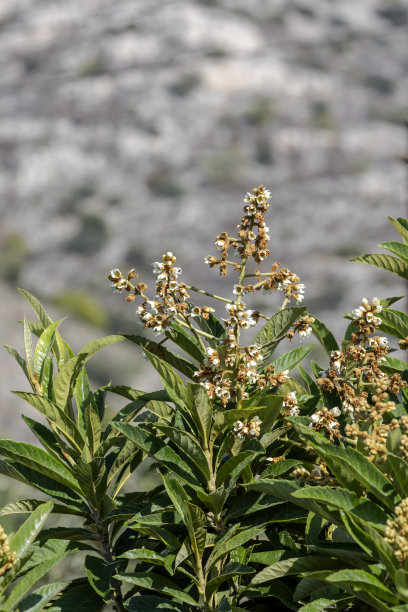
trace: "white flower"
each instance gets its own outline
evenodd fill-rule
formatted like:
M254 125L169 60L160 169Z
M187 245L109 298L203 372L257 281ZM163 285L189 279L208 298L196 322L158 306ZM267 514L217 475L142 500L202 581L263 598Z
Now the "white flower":
M161 273L156 277L156 281L161 282L167 281L168 277L167 273Z
M239 295L243 292L242 290L242 286L237 284L235 284L233 288L233 294Z
M172 271L175 276L178 276L182 274L182 269L179 267L176 267L172 268Z
M314 423L318 423L320 419L320 417L315 413L311 415L310 418L313 424Z
M337 417L341 415L341 410L337 407L333 407L330 411L333 416L336 417Z
M292 416L298 416L300 412L299 406L295 406L289 409L289 415Z
M353 316L354 320L360 319L363 316L364 312L361 308L358 308L353 310Z
M216 242L215 240L215 245L217 249L217 250L222 251L225 245L225 241L223 240L217 240Z
M385 337L380 337L378 341L380 346L384 347L388 346L388 339Z
M156 275L165 269L165 267L164 263L159 262L155 262L151 265L153 266L153 271Z
M305 329L301 330L300 330L298 334L301 339L303 339L307 337L311 334L312 330L312 328L308 325Z

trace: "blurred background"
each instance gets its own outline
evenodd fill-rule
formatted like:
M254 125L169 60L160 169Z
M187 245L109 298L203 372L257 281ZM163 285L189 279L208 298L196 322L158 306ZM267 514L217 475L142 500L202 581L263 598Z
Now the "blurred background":
M23 350L22 330L16 320L33 316L16 288L22 286L42 300L53 319L69 315L60 330L76 351L92 339L120 330L139 334L133 306L110 292L106 276L111 267L136 268L143 280L152 281L150 264L168 249L176 253L185 282L226 293L218 274L203 263L204 256L215 252L214 239L222 230L232 232L241 217L244 193L263 182L274 194L269 214L272 260L296 272L306 285L306 305L340 335L346 326L341 314L359 305L361 299L405 294L401 278L347 260L364 252L375 252L377 243L397 237L386 216L407 216L406 140L408 49L408 0L157 0L0 0L0 341ZM145 389L153 388L156 380L135 347L123 344L107 349L89 364L94 384L112 381ZM31 440L19 414L30 410L11 394L9 389L28 389L15 363L3 349L0 353L0 436ZM270 312L279 303L267 297L257 298L256 306Z

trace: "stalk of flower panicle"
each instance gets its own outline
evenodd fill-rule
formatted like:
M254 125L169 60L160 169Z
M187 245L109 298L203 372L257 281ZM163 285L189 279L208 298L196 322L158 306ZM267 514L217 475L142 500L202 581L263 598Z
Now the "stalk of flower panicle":
M214 294L205 290L201 289L198 288L194 286L186 285L187 289L195 292L198 293L205 295L214 299L228 303L234 303L233 300L220 296Z

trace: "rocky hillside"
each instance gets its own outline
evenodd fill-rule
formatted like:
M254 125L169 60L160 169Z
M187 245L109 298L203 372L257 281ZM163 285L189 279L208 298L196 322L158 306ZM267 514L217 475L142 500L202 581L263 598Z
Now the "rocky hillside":
M21 346L21 332L13 321L28 311L14 290L19 284L47 300L54 315L70 313L81 317L80 329L71 323L66 333L76 348L105 330L133 329L132 307L109 295L105 273L114 266L135 267L146 276L150 265L167 248L177 253L186 281L222 291L218 277L201 262L212 251L215 234L233 229L241 212L243 193L262 182L274 192L270 223L274 258L300 275L306 286L306 302L312 311L341 331L338 315L358 305L360 298L405 293L399 279L346 261L354 255L375 250L377 243L395 236L385 217L407 215L406 170L400 159L406 149L403 121L407 112L408 10L407 0L295 0L87 0L2 0L0 7L0 233L1 341ZM1 421L11 434L8 406L17 406L6 389L20 385L15 366L4 353L0 377ZM126 355L114 374L143 387L134 371L134 361ZM94 377L109 377L104 359Z

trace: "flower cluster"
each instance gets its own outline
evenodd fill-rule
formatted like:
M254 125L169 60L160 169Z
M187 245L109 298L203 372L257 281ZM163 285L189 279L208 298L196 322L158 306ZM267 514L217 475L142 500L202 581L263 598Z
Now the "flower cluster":
M245 437L254 438L260 436L260 426L262 422L258 416L254 416L248 423L247 420L243 421L243 422L239 420L234 423L232 432L236 438L240 439L244 439Z
M206 357L203 361L201 369L194 373L194 377L203 385L211 399L219 398L222 404L226 404L230 398L235 398L237 390L237 381L244 390L246 385L253 385L257 383L260 377L257 368L263 360L259 345L252 345L244 347L238 347L235 334L230 329L219 345L218 350L210 347L206 348ZM246 397L247 393L243 390L241 397Z
M17 555L15 552L11 552L9 544L7 535L4 530L0 524L0 577L7 571L12 568L15 563L17 559Z
M310 422L309 427L316 431L320 431L326 434L333 441L334 436L339 437L340 433L339 429L340 425L336 418L342 414L340 410L337 406L329 410L326 406L321 409L310 416Z
M229 319L224 319L224 325L227 327L235 327L237 326L242 329L248 329L253 326L255 326L259 319L260 313L254 310L245 310L245 304L242 302L234 304L226 304L225 308L228 312L230 316Z
M366 298L363 298L361 306L355 309L353 312L354 325L358 328L358 332L352 335L353 342L358 342L362 336L374 333L376 329L380 326L382 322L381 318L376 315L382 311L382 307L378 298L374 297L370 303Z
M387 521L387 525L385 529L385 539L392 547L396 556L402 564L408 559L408 498L404 498L395 508L395 517L393 520L389 519Z
M310 315L304 315L297 320L293 325L291 329L286 333L286 337L290 340L294 337L296 333L298 333L299 339L302 340L308 337L312 332L312 325L315 321L314 317Z
M290 392L283 397L283 402L282 406L285 411L285 416L299 416L300 409L296 395L296 392Z
M370 459L381 461L386 457L386 442L389 431L396 427L397 420L393 419L383 423L384 414L394 412L395 406L392 396L397 395L406 384L398 373L388 374L381 371L381 366L390 350L386 336L373 335L382 322L378 314L382 309L379 299L375 298L370 302L364 298L361 306L353 311L354 325L359 329L352 334L352 342L342 351L336 350L331 353L328 370L321 372L317 382L322 390L330 393L337 392L341 400L341 409L349 421L345 427L345 434L353 440L360 439Z
M128 272L127 277L124 277L118 268L113 268L108 275L109 283L115 293L120 293L124 290L130 294L126 298L126 300L132 303L137 295L144 297L144 291L149 287L142 282L135 285L130 281L134 278L138 276L133 268Z

